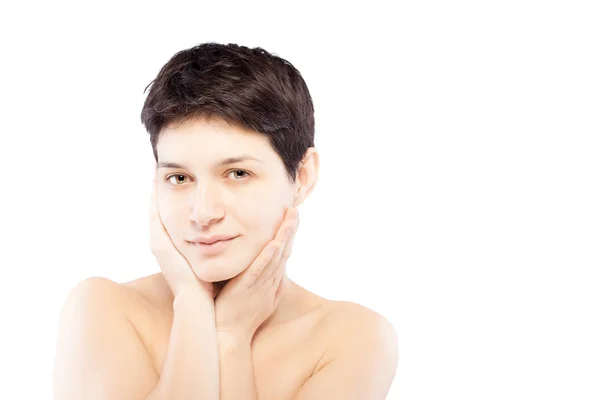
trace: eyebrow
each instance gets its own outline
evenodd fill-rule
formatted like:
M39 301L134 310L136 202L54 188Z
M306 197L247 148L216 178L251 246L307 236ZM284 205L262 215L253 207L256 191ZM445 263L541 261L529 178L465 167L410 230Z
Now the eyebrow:
M256 161L262 163L264 162L252 156L246 155L242 155L240 156L223 158L213 163L213 166L223 166L237 163L249 160ZM157 168L169 168L184 169L188 169L183 165L178 163L172 162L160 162L157 164Z

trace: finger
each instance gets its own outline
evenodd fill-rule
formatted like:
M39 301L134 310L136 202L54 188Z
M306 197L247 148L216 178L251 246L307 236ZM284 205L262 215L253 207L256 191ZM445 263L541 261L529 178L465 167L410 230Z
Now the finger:
M156 221L157 216L156 205L156 193L155 186L154 181L151 187L149 202L149 208L150 228L152 229Z
M152 200L153 202L152 207L153 205L153 211L155 215L155 218L159 221L161 226L165 231L166 233L166 229L162 220L159 210L158 188L158 182L156 178L155 178L153 182Z
M291 227L291 232L287 238L283 247L281 254L276 254L272 261L272 266L268 279L274 279L282 274L286 264L291 254L293 246L294 239L295 239L299 224L299 217L297 212L294 223Z
M150 213L150 220L151 228L158 229L162 224L158 211L157 186L155 181L154 181L151 188L150 199L149 209Z
M152 182L150 193L150 210L151 214L157 214L156 210L157 192L157 186L156 177Z
M291 255L292 250L293 246L293 243L297 233L300 221L298 212L296 212L295 225L294 223L293 229L286 243L282 256L282 261L284 262L288 260Z
M261 252L248 269L244 272L236 277L231 280L233 281L241 280L244 288L249 288L256 283L265 267L273 257L273 256L277 250L277 246L275 242L270 242Z
M259 255L248 269L240 277L240 279L245 281L245 287L249 287L256 283L261 277L270 275L270 269L271 261L275 258L279 259L284 246L287 232L288 224L290 223L288 217L292 216L289 208L283 222L282 222L274 240L268 243L263 249Z
M151 230L150 238L151 248L160 251L160 249L166 249L172 245L172 241L163 223L159 212L158 197L158 185L156 180L154 180L151 190L150 201L150 232Z
M295 207L287 211L288 212L284 221L274 241L276 244L277 249L265 267L263 274L265 276L264 281L267 281L277 271L283 256L285 250L297 227L298 215L298 211Z

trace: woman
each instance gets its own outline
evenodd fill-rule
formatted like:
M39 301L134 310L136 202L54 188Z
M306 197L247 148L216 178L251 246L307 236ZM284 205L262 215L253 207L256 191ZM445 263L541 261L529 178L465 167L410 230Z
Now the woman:
M314 145L314 110L309 91L299 72L290 63L259 48L207 43L176 53L155 77L140 116L149 133L157 166L151 193L151 247L162 272L122 284L100 277L85 279L72 290L61 313L55 368L55 399L236 399L384 399L394 377L397 361L396 334L386 318L356 303L327 300L303 288L288 278L284 270L299 222L297 207L309 196L318 179L319 157Z

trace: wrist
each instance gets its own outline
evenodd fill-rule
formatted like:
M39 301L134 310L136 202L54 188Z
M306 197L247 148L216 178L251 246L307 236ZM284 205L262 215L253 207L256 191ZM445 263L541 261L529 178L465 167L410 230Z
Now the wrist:
M198 282L183 282L178 284L171 287L173 294L176 298L179 295L183 295L189 292L204 292L208 295L212 295L208 289Z
M214 300L211 294L201 288L193 286L183 286L178 288L174 293L173 308L177 307L177 305L182 304L194 303L196 307L204 305L208 306L214 310Z
M246 346L250 346L254 335L249 332L238 331L229 329L217 328L217 335L219 343L220 348L226 350L237 349L235 348Z

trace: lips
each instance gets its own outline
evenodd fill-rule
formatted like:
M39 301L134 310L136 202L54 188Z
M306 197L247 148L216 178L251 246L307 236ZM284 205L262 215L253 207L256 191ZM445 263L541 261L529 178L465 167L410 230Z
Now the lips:
M227 238L229 239L212 240L214 241L206 242L196 242L197 244L206 245L212 245L220 242L224 242L234 239L232 238Z
M237 238L232 236L232 238L220 240L215 241L209 244L200 242L189 242L197 249L206 256L215 255L223 251L233 239Z
M198 237L189 241L192 243L196 243L209 245L220 241L225 241L233 239L235 237L224 235L214 235L210 237Z

